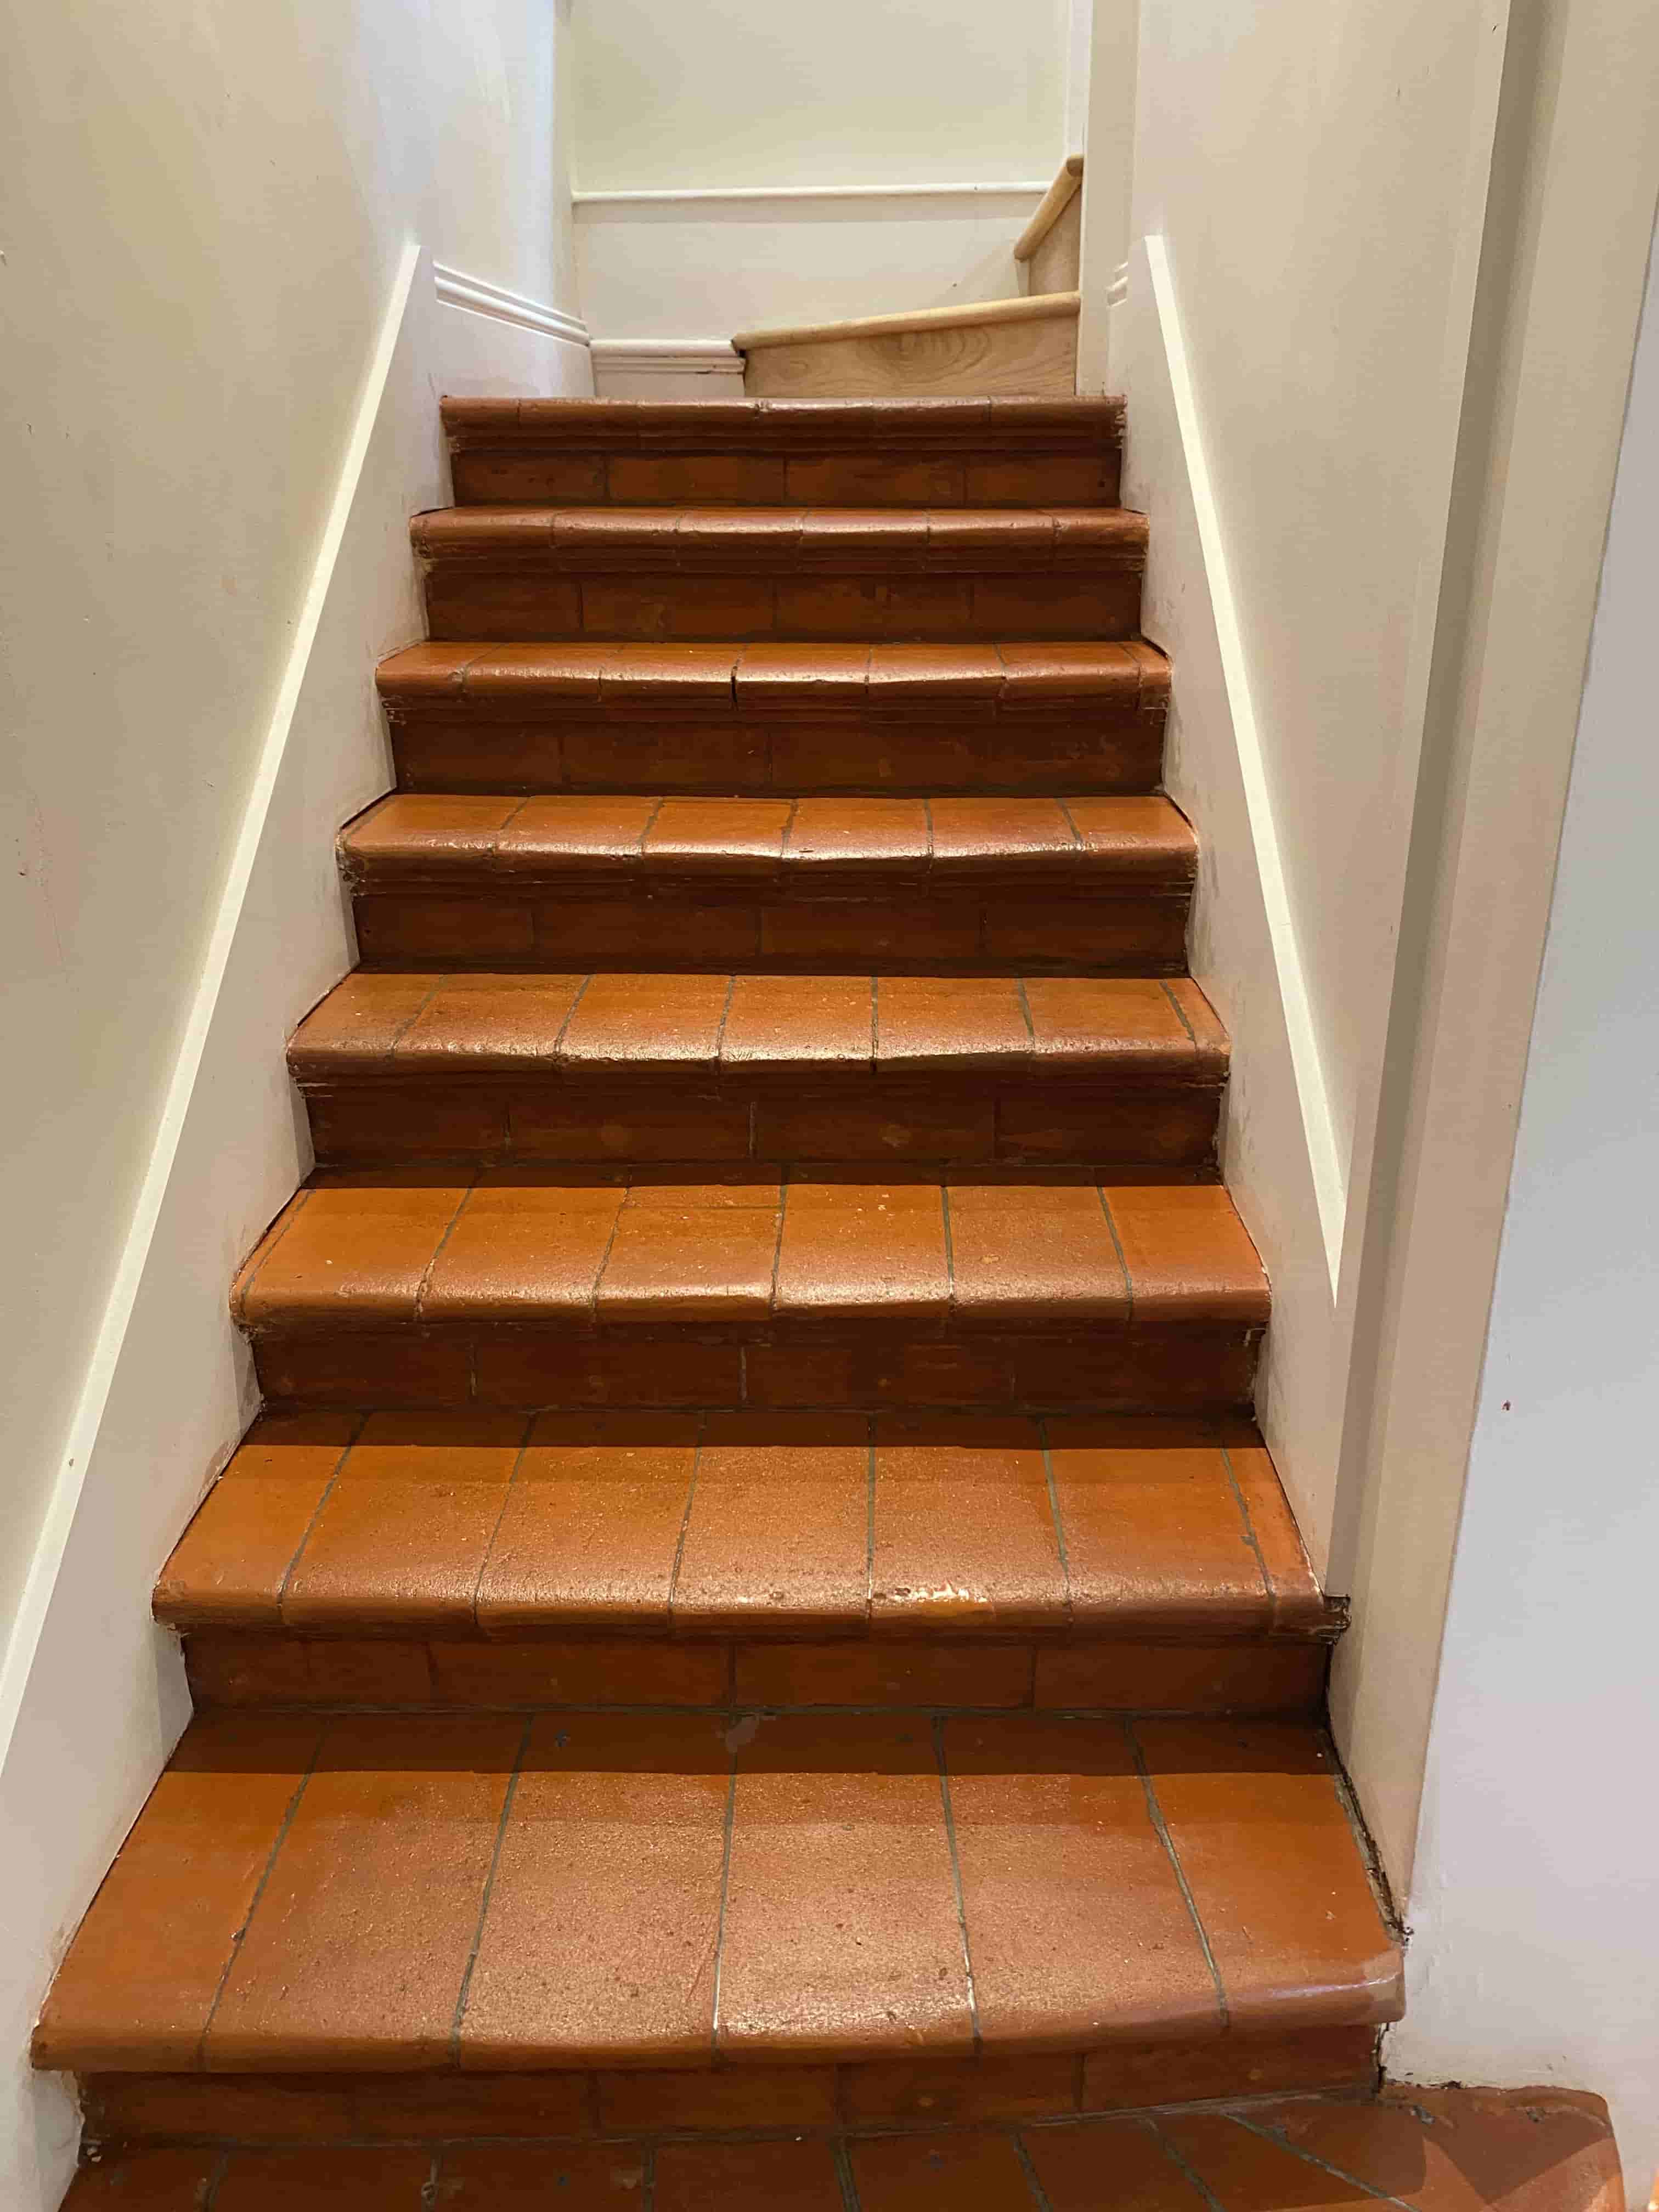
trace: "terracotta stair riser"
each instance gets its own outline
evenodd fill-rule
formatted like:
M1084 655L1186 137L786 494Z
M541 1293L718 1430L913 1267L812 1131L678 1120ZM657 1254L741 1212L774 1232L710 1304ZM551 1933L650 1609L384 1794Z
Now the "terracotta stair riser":
M442 1329L410 1323L402 1327L272 1331L252 1339L263 1397L276 1407L544 1409L733 1407L880 1409L954 1407L1015 1411L1066 1409L1132 1413L1232 1412L1249 1404L1260 1328L1218 1323L1001 1334L988 1330L951 1340L936 1334L909 1336L896 1324L851 1334L827 1328L785 1339L767 1332L738 1334L690 1327L662 1334L639 1328L588 1335L509 1326Z
M1188 901L1182 894L1108 900L1053 892L1032 896L1012 888L976 896L874 895L866 899L757 897L739 891L643 896L618 889L560 898L517 898L495 888L474 893L359 894L354 902L361 956L367 965L423 964L577 970L633 968L842 974L873 966L896 974L1006 973L1009 969L1104 975L1175 975L1184 969Z
M562 720L398 709L388 718L399 790L438 793L663 792L687 795L918 795L965 792L1024 795L1139 794L1158 788L1164 746L1162 702L1156 708L1041 721L935 720L898 731L890 719L853 716L769 721L754 715L605 721L590 715Z
M936 2127L1136 2110L1230 2098L1369 2089L1376 2081L1376 2031L1346 2027L1218 2043L1163 2042L1013 2059L893 2061L870 2065L757 2067L723 2070L307 2075L102 2073L81 2078L88 2138L96 2144L393 2142L427 2139L583 2140L632 2136L729 2135L755 2129L817 2136L842 2127Z
M723 450L657 453L469 447L452 447L453 491L457 505L702 506L1000 508L1115 507L1120 498L1120 459L1115 447L1091 452L1010 454L998 459L883 451L793 455Z
M952 1711L1316 1717L1322 1701L1329 1645L1316 1641L1170 1644L867 1640L848 1638L830 1644L632 1639L562 1641L548 1637L412 1640L364 1625L340 1637L200 1631L185 1636L185 1657L196 1707L489 1711L689 1709L729 1711L734 1725L750 1711L884 1711L927 1716Z
M652 1080L602 1087L556 1075L434 1081L405 1074L351 1085L302 1085L317 1161L343 1166L458 1158L482 1163L617 1161L774 1164L787 1168L836 1160L945 1168L969 1164L1082 1164L1212 1170L1221 1098L1220 1085L1127 1080L1108 1085L1018 1079L1003 1084L984 1071L945 1072L920 1089L866 1078L808 1083L678 1080L653 1070Z
M838 642L850 637L895 643L988 643L1007 637L1041 641L1129 639L1139 629L1141 580L1137 570L1030 577L1019 575L777 576L726 572L706 576L647 570L587 575L458 562L430 564L423 579L429 635L440 641L625 642L756 641Z

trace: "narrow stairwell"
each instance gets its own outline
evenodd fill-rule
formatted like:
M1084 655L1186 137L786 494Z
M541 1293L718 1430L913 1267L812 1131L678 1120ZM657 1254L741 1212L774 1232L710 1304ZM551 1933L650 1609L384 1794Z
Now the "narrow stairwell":
M37 2030L36 2063L80 2075L92 2144L170 2166L147 2205L200 2204L246 2146L345 2145L342 2205L540 2203L474 2179L481 2139L556 2140L580 2204L1090 2205L1090 2162L1152 2156L1146 2131L1029 2142L1009 2130L1199 2101L1372 2088L1376 2028L1399 2014L1401 1971L1320 1718L1337 1612L1321 1596L1249 1405L1269 1286L1215 1165L1227 1040L1184 964L1194 832L1158 789L1166 665L1137 633L1145 522L1116 507L1121 409L1112 401L641 404L447 401L457 507L415 520L432 636L380 670L399 785L341 836L362 962L301 1024L289 1048L319 1163L234 1285L266 1407L160 1578L156 1615L182 1633L198 1713L83 1922ZM674 2196L674 2160L700 2137L727 2139L728 2179ZM1016 2194L973 2196L968 2163L994 2140ZM918 2151L914 2130L1000 2126Z

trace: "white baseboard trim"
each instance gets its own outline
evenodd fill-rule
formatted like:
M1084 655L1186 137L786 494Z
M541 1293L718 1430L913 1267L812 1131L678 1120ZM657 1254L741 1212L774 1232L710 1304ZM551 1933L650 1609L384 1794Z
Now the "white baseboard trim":
M691 339L593 340L591 346L596 394L600 397L677 398L715 396L742 396L744 360L726 339Z
M591 340L586 323L558 308L537 301L434 261L433 270L436 295L442 303L586 347Z
M983 183L956 182L916 185L842 185L650 189L646 190L574 191L571 203L577 216L591 208L664 205L685 204L1004 198L1041 198L1051 179Z

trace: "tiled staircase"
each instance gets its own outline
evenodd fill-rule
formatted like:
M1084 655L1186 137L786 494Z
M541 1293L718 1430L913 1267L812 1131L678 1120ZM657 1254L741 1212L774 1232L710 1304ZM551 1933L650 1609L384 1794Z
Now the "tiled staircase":
M199 1712L85 1921L41 2020L36 2061L82 2075L91 2140L112 2146L404 2142L425 2203L539 2204L440 2180L455 2140L557 2138L570 2169L633 2179L548 2203L652 2204L659 2144L704 2135L808 2137L847 2206L903 2130L1367 2085L1401 1972L1319 1720L1326 1656L1336 1631L1248 1409L1268 1286L1214 1167L1226 1040L1182 963L1194 835L1158 789L1165 666L1137 635L1144 522L1115 507L1120 409L1111 401L647 404L447 402L458 507L415 523L433 635L382 668L399 787L342 836L364 963L303 1022L290 1047L319 1163L234 1285L268 1405L161 1578L157 1614L183 1632ZM708 2203L819 2203L731 2189Z

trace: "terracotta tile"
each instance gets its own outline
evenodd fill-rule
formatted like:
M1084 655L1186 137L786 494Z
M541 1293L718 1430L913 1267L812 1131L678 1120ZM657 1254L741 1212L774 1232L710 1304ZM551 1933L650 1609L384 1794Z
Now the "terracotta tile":
M1014 2138L1004 2133L963 2131L959 2133L872 2137L849 2142L848 2153L861 2212L1035 2212L1037 2203Z
M456 501L467 505L529 501L592 504L605 496L605 460L602 453L536 456L463 451L451 453L452 474Z
M482 1088L398 1080L394 1085L367 1084L325 1095L312 1091L305 1099L318 1163L346 1170L406 1159L424 1161L498 1156L508 1148L506 1104L501 1094Z
M210 1717L194 1721L179 1743L89 1908L48 1995L31 2047L35 2066L58 2070L133 2067L188 2069L199 2063L199 2048L217 1990L291 1805L309 1767L320 1735L317 1723L295 1717Z
M251 2144L346 2140L355 2135L349 2077L270 2076L212 2077L199 2074L152 2074L124 2072L81 2076L80 2096L85 2138L102 2145L231 2141Z
M652 641L598 649L604 653L601 701L607 709L650 709L659 703L730 709L732 678L741 649L729 645Z
M339 850L349 873L362 879L409 872L418 875L467 866L487 866L501 831L521 805L517 798L503 796L414 794L395 792L348 823L340 834Z
M658 802L647 795L562 793L532 797L525 801L496 840L493 865L501 873L533 878L565 872L583 874L637 870L642 842Z
M581 975L459 975L444 979L400 1041L395 1057L400 1073L418 1064L422 1072L453 1069L526 1073L553 1066L561 1036L587 979Z
M775 571L793 564L807 520L799 510L774 504L681 508L674 540L678 564L683 570Z
M481 1340L477 1361L477 1395L481 1401L533 1408L600 1407L628 1408L736 1405L743 1400L744 1346L735 1342L714 1344L692 1338L668 1340L656 1336L598 1343L543 1331L524 1331Z
M884 451L793 457L787 460L787 495L791 502L811 506L867 507L879 505L927 507L931 505L961 502L963 462L950 458L899 457Z
M1138 2212L1213 2212L1214 2201L1201 2192L1168 2154L1158 2131L1143 2121L1086 2123L1066 2128L1032 2128L1021 2138L1049 2212L1096 2212L1109 2191L1110 2202ZM1303 2203L1299 2194L1283 2199L1277 2212Z
M472 1190L434 1262L422 1297L422 1316L433 1321L514 1319L530 1321L554 1315L574 1320L587 1316L626 1192L617 1185L580 1183L551 1170L526 1167L487 1170Z
M602 2208L616 2208L616 2212L636 2212L642 2200L647 2161L643 2147L633 2143L548 2142L544 2143L448 2145L443 2151L434 2212L546 2212L550 2205L563 2212L602 2212Z
M1030 1059L1030 1033L1016 981L995 977L947 978L889 975L880 978L877 991L877 1065L884 1073L934 1066L976 1067L1000 1073Z
M867 1066L872 1060L874 992L870 977L740 975L735 978L720 1042L721 1067L760 1070L773 1066L850 1068Z
M588 576L582 580L580 631L587 638L637 641L742 640L775 634L774 585L769 576L679 574L672 575Z
M804 514L798 556L800 567L830 571L878 570L884 576L895 567L921 567L927 561L928 548L928 518L924 511L877 507L826 507L809 510Z
M644 842L644 857L647 866L684 875L717 874L770 877L776 872L793 805L787 799L668 798L664 799Z
M888 1416L876 1424L872 1577L872 1626L906 1632L920 1628L1008 1632L1064 1626L1067 1619L1066 1595L1039 1432L1030 1420L956 1415Z
M1377 2111L1379 2120L1396 2101L1428 2115L1425 2201L1443 2190L1467 2191L1478 2204L1524 2203L1531 2212L1615 2212L1621 2200L1619 2155L1604 2100L1591 2094L1530 2087L1510 2091L1431 2089L1384 2087ZM1287 2112L1277 2122L1293 2142L1318 2153L1328 2129L1333 2141L1346 2118L1334 2106L1302 2122ZM1381 2154L1356 2166L1363 2179L1385 2169Z
M1127 1332L1009 1338L1013 1395L1024 1405L1051 1408L1085 1407L1113 1412L1162 1413L1237 1407L1249 1398L1255 1364L1254 1339L1241 1327L1133 1327Z
M948 1192L954 1312L969 1325L1011 1319L1030 1324L1127 1319L1129 1306L1121 1261L1096 1188L1085 1182L972 1183L952 1181Z
M428 573L424 592L429 635L436 638L465 638L503 644L540 641L562 642L583 634L581 587L574 579L562 576L537 562L526 562L520 572L507 569L469 573L465 564L443 562Z
M367 2139L470 2140L480 2137L539 2138L583 2136L592 2133L592 2101L588 2076L580 2073L508 2075L481 2080L453 2073L350 2076L353 2136Z
M1169 1316L1261 1323L1268 1317L1268 1291L1261 1263L1225 1191L1215 1185L1114 1185L1103 1194L1128 1269L1137 1320L1155 1321Z
M1094 453L1028 454L994 459L970 456L966 459L963 498L969 506L1112 504L1117 496L1117 454L1103 448Z
M564 733L557 723L511 725L466 720L459 716L392 721L389 732L398 783L404 789L448 792L465 790L524 792L559 788L566 781L563 764Z
M685 1415L601 1413L541 1416L536 1421L478 1583L476 1618L483 1633L501 1636L553 1621L574 1628L667 1626L670 1588L696 1457L697 1421Z
M369 2066L410 2069L444 2063L522 1729L516 1718L425 1714L406 1717L344 1716L330 1723L314 1768L276 1856L204 2040L209 2071Z
M323 1175L257 1253L240 1288L239 1320L250 1328L278 1322L289 1324L343 1318L349 1321L413 1318L422 1279L466 1193L465 1182L411 1164L408 1170L345 1177Z
M466 667L478 656L480 648L474 644L422 641L390 655L378 664L375 673L376 686L383 698L404 703L411 699L424 700L447 696L459 690Z
M1110 797L1085 793L1069 798L1063 803L1083 850L1094 861L1109 864L1115 876L1174 885L1191 882L1196 872L1198 842L1190 823L1168 799L1150 796Z
M595 2075L600 2126L605 2132L671 2132L763 2128L827 2128L834 2125L837 2118L836 2069L792 2066L778 2068L702 2070L604 2072Z
M749 1101L740 1097L722 1097L701 1089L679 1094L647 1088L598 1091L585 1082L515 1091L505 1101L514 1157L543 1160L640 1162L742 1161L750 1154Z
M1219 1088L1153 1084L1104 1088L1071 1080L1061 1085L1022 1087L1000 1092L995 1101L995 1137L993 1158L1012 1164L1071 1164L1085 1160L1111 1162L1102 1172L1120 1178L1123 1169L1134 1164L1208 1169L1214 1160L1219 1106Z
M507 893L455 895L366 892L356 895L353 907L361 957L366 960L409 963L457 961L493 962L528 956L532 950L533 924L529 908Z
M1284 2212L1287 2206L1308 2212L1351 2212L1357 2198L1369 2203L1366 2192L1294 2154L1234 2118L1220 2114L1202 2114L1184 2118L1164 2114L1158 2124L1159 2136L1194 2175L1211 2203L1224 2202L1229 2212Z
M1154 1826L1131 1745L1115 1722L1040 1717L951 1720L944 1741L979 2025L987 2046L1065 2050L1104 2038L1221 2033L1224 2024L1213 1978L1176 1873Z
M733 452L686 454L650 453L611 455L607 465L609 495L616 503L658 501L690 504L728 501L739 505L802 503L786 489L788 464L783 456Z
M1059 511L1054 514L1054 565L1056 569L1089 569L1102 566L1144 564L1149 535L1148 518L1130 509L1115 507L1084 507Z
M779 1316L829 1317L840 1314L870 1313L911 1321L943 1316L951 1301L944 1216L938 1184L791 1183L787 1189L774 1304Z
M458 2038L462 2068L482 2070L577 2062L598 2065L705 2060L710 2050L730 1758L720 1721L708 1717L567 1715L535 1722L511 1808Z
M289 1066L297 1079L313 1079L385 1060L442 978L434 975L381 974L357 971L347 976L307 1015L289 1042Z
M901 1719L763 1717L739 1752L721 1951L718 2048L744 2058L921 2052L966 2054L974 2045L970 2004L937 1765L928 1726Z
M1333 1614L1315 1577L1290 1507L1268 1453L1251 1424L1235 1421L1222 1424L1221 1440L1273 1599L1273 1622L1275 1634L1293 1634L1330 1626Z
M666 897L642 902L621 897L611 900L568 898L539 902L535 910L538 952L544 957L604 969L729 967L754 957L760 945L758 909L743 902L690 902ZM615 1045L620 1049L627 1045L630 1034L619 1010ZM686 1041L696 1056L690 1041L700 1034L694 1027Z
M1400 1996L1400 1954L1382 1924L1328 1761L1313 1729L1285 1723L1146 1720L1134 1724L1159 1807L1221 1978L1234 2032L1375 2023L1397 2017Z
M1052 640L1112 639L1130 636L1139 620L1139 576L1134 573L1102 569L1081 574L976 575L971 580L972 605L969 635L992 640L1012 636Z
M562 1056L574 1069L639 1060L681 1066L713 1066L716 1059L722 1022L732 988L727 976L599 975L593 976L571 1019L562 1042Z
M466 1404L471 1395L471 1348L465 1341L440 1340L428 1332L405 1328L394 1333L318 1331L255 1340L256 1369L266 1401L289 1401L318 1406L453 1407Z
M827 899L763 907L761 910L761 950L768 958L869 968L893 960L943 963L975 958L978 949L978 908L971 906L915 903Z
M981 956L986 959L1030 971L1063 965L1101 971L1156 971L1174 967L1185 957L1186 910L1182 900L1143 892L1120 896L1019 896L1001 897L986 903Z
M652 571L678 566L679 544L687 517L677 506L637 507L625 512L606 507L557 509L550 518L553 557L562 566L584 571Z
M1004 1644L749 1644L738 1646L734 1695L738 1705L781 1707L842 1706L927 1711L940 1707L1012 1709L1030 1703L1032 1660L1030 1646Z
M622 1211L597 1291L595 1314L602 1324L696 1319L727 1322L763 1321L769 1312L778 1240L778 1193L775 1182L741 1190L745 1203L710 1203L695 1185L657 1190L647 1205L635 1190Z
M737 661L733 680L735 697L740 711L790 709L856 703L862 699L872 650L867 645L848 643L805 644L765 642L744 646Z
M371 1414L307 1537L283 1595L283 1620L291 1628L322 1631L392 1629L412 1634L472 1626L475 1589L528 1426L522 1415L479 1410L460 1413Z
M988 1336L970 1343L895 1342L876 1366L872 1378L873 1395L878 1404L895 1407L1007 1406L1012 1395L1010 1351L1018 1351L1017 1339Z
M706 1424L673 1590L672 1626L684 1634L740 1634L759 1626L772 1632L817 1636L862 1633L869 1617L870 1455L867 1421L860 1415L744 1413L711 1416Z
M277 1635L220 1632L210 1630L195 1632L185 1639L185 1656L192 1698L197 1709L221 1705L300 1705L311 1702L310 1650L295 1639Z
M872 576L822 573L799 577L781 576L777 581L775 633L780 638L830 641L860 636L882 641L913 638L927 635L951 640L968 634L970 586L966 579L898 574L879 580Z
M1159 982L1150 978L1028 977L1024 987L1033 1033L1032 1054L1042 1073L1098 1067L1142 1077L1171 1073L1190 1080L1198 1072L1191 1039Z
M821 878L833 870L870 870L917 879L927 869L929 831L927 802L912 799L808 796L797 800L784 853L785 871L802 879Z
M926 1097L882 1089L866 1103L859 1097L831 1097L774 1102L763 1097L756 1101L753 1148L757 1160L947 1163L991 1160L995 1155L996 1102L991 1096L973 1097L966 1087L952 1091L939 1084ZM811 988L810 978L781 980Z
M1310 1717L1321 1708L1329 1647L1316 1644L1140 1644L1115 1639L1037 1650L1034 1700L1040 1709L1170 1712L1206 1715L1279 1712Z
M897 643L876 645L870 653L868 685L872 712L898 712L920 702L945 703L945 711L963 700L994 700L1002 687L1005 675L997 648L969 641L920 644Z
M655 2160L654 2212L706 2212L717 2205L725 2212L845 2212L835 2150L827 2141L806 2140L719 2144L668 2144L659 2149Z
M1369 2087L1376 2080L1375 2029L1335 2028L1275 2037L1257 2035L1225 2037L1194 2044L1161 2040L1152 2044L1113 2045L1085 2054L1082 2096L1085 2110L1138 2109L1158 2104Z
M426 2185L433 2170L434 2153L425 2146L380 2146L234 2151L213 2199L214 2212L288 2212L299 2203L311 2212L424 2212Z
M1023 870L1038 863L1051 870L1065 863L1074 872L1080 872L1080 842L1061 804L1054 799L940 795L929 803L933 835L933 864L935 875L980 874L988 871Z
M1189 1423L1050 1419L1047 1431L1056 1502L1064 1535L1074 1613L1079 1626L1124 1634L1265 1634L1272 1625L1273 1601L1224 1454L1212 1435Z
M465 689L468 703L513 708L527 711L556 703L564 708L580 702L598 703L603 682L617 658L616 648L589 645L572 638L549 642L509 641L473 650L465 672Z
M155 1616L178 1626L223 1624L276 1626L283 1586L319 1506L358 1427L357 1417L339 1413L259 1416L199 1509L159 1577L153 1596Z
M977 2121L1058 2116L1075 2111L1081 2067L1076 2054L1035 2054L963 2060L883 2062L841 2069L841 2094L843 2117L850 2124L911 2122L942 2127Z
M202 2212L210 2202L210 2189L223 2154L215 2148L187 2149L168 2148L122 2151L98 2164L81 2170L63 2201L63 2212Z
M711 1707L726 1699L730 1661L725 1645L663 1644L617 1639L562 1644L543 1640L487 1644L435 1642L429 1647L438 1704L484 1709L580 1706Z
M425 1707L433 1702L428 1647L421 1642L377 1637L349 1639L336 1636L307 1641L308 1702L325 1705L362 1705L401 1709Z

